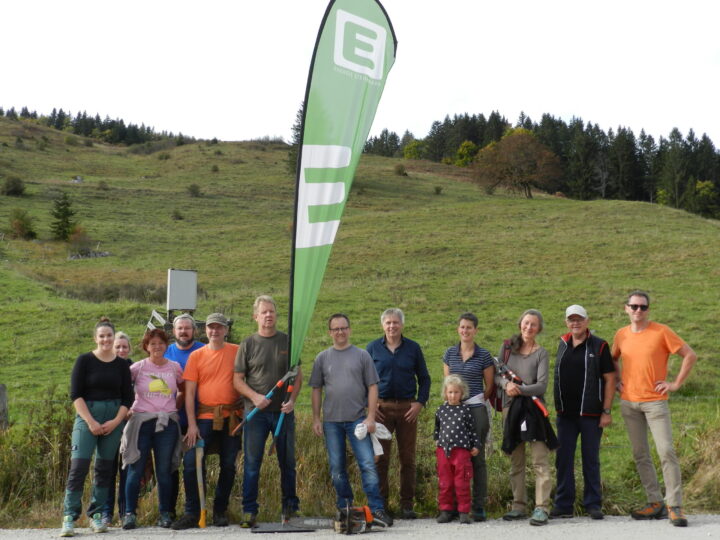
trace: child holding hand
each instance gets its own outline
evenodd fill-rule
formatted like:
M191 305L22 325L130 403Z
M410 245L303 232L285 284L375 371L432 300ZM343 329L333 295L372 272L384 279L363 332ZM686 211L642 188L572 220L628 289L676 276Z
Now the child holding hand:
M473 523L469 513L471 509L471 482L473 475L471 456L477 456L479 443L474 427L474 421L470 408L462 403L462 399L467 397L468 385L457 375L449 375L444 379L442 393L445 403L438 408L435 417L434 439L437 445L436 453L439 488L438 498L440 513L437 519L437 523L448 523L452 518L452 514L456 509L459 513L459 522L465 524Z

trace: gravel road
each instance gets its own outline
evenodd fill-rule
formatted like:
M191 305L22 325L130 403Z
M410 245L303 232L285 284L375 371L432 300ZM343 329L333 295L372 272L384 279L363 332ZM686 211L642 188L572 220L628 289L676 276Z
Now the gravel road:
M686 529L672 527L667 520L645 522L632 520L628 517L607 516L603 521L592 521L586 517L577 517L572 519L554 520L544 527L532 527L526 522L505 522L499 519L470 525L461 525L456 522L441 525L430 519L400 520L390 529L373 531L369 537L379 540L413 539L422 540L439 540L444 537L459 540L467 538L513 538L528 536L535 540L679 540L720 539L720 515L688 515L689 525ZM282 540L312 540L316 538L338 538L337 534L330 530L319 530L308 533L286 533L275 535L258 535L234 525L227 528L210 527L177 532L151 527L127 531L115 527L103 535L94 535L86 528L77 528L76 538L100 537L108 540L112 538L132 540L155 540L167 538L199 537L218 539L237 539L243 537L261 540L273 537ZM58 537L59 529L32 529L0 530L0 539L27 540L38 540Z

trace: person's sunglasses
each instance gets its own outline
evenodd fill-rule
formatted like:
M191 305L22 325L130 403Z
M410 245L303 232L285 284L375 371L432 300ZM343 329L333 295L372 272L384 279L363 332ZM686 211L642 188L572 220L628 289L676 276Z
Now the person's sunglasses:
M642 311L646 311L649 309L649 305L645 304L642 305L638 304L627 304L629 308L633 311L637 311L639 309Z

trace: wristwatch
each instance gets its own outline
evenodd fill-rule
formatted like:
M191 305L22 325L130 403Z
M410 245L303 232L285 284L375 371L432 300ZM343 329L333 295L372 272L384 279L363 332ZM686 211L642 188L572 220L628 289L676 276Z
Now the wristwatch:
M608 408L602 410L603 415L604 414L611 415L612 412L611 409L606 409Z

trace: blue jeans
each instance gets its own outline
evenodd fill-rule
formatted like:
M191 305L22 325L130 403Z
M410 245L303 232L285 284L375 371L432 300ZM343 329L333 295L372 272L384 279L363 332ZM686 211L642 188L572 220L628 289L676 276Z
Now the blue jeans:
M352 450L360 470L363 489L368 499L368 505L373 512L384 509L384 500L380 493L379 480L375 465L372 443L369 435L361 441L354 436L355 427L365 419L361 418L353 422L323 422L323 428L330 467L332 481L337 495L336 504L338 509L343 509L348 505L353 505L353 495L347 472L346 455L346 436L349 440Z
M221 431L212 431L213 419L198 419L197 424L200 437L204 440L206 448L217 441L219 449L219 455L220 469L215 494L213 509L214 513L223 513L227 510L230 494L234 483L236 472L236 459L240 448L241 440L239 435L231 436L228 431L228 420L226 417ZM185 513L191 515L200 515L200 505L197 478L195 447L185 453L183 460L183 479L186 497L185 508ZM205 455L202 462L204 490L207 494L206 483Z
M599 451L603 429L599 427L599 417L590 417L586 416L570 417L557 415L557 433L559 444L556 455L557 486L554 506L564 511L573 512L576 494L574 471L574 462L577 439L581 436L581 444L582 466L584 484L583 505L586 510L602 508L602 488L601 484Z
M243 509L245 513L257 514L259 506L257 501L260 472L262 464L266 441L269 434L274 432L280 417L281 412L258 411L244 426L244 444ZM299 500L296 494L295 432L295 413L285 414L282 428L276 442L276 450L281 479L282 507L285 511L291 512L299 510Z
M136 513L140 482L144 474L146 462L152 449L155 459L155 475L158 487L159 512L171 512L171 479L172 457L179 435L178 425L171 420L163 431L155 432L156 418L144 422L140 427L138 435L138 449L140 453L139 459L127 467L128 472L125 487L126 513Z
M110 484L110 488L103 512L103 516L109 517L111 521L114 515L114 509L116 498L114 486L116 478L118 478L117 497L117 506L120 517L126 513L126 506L125 489L128 469L122 467L123 464L118 452L114 460L112 476Z

